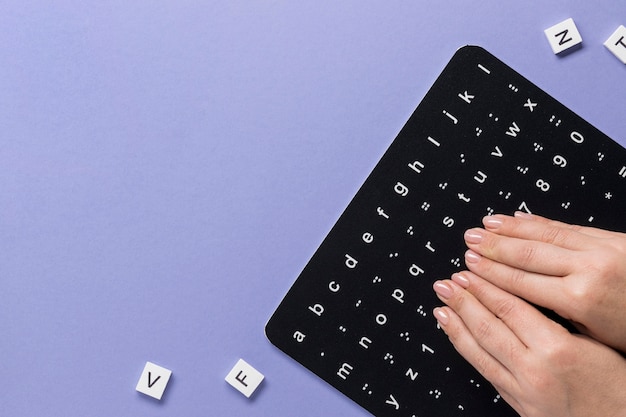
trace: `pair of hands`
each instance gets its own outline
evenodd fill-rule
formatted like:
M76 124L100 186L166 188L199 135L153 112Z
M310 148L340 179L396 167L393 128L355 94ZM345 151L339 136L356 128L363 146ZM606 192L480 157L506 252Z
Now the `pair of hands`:
M505 400L523 417L626 417L626 360L618 351L626 352L626 234L560 223L537 216L519 212L512 216L489 216L483 219L484 228L471 229L464 234L468 249L465 259L468 270L452 275L451 279L435 282L434 288L438 296L448 306L435 309L434 314L455 347L481 374L493 384ZM580 335L570 334L564 327L549 319L525 300L549 308L570 321L581 331Z

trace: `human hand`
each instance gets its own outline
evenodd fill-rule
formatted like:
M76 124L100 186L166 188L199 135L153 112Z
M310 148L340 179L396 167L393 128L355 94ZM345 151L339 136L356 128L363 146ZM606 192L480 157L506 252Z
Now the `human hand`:
M501 215L489 216L482 219L485 229L477 228L468 230L465 234L465 240L469 249L465 257L467 268L476 274L504 290L536 304L555 311L559 315L573 322L580 332L626 353L626 234L587 227L575 226L546 219L539 216L518 212L514 217Z
M622 393L626 382L626 359L610 348L586 336L572 334L559 324L549 319L525 301L499 288L468 271L452 275L452 280L438 281L433 286L440 299L448 306L434 309L434 315L458 352L488 380L493 384L503 398L523 417L626 417L626 396Z

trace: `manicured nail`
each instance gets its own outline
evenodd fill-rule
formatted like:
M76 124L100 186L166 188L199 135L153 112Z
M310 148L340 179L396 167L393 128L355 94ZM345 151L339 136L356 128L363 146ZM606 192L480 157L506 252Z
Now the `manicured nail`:
M441 308L438 307L433 310L433 314L437 320L442 326L446 326L449 322L449 317L447 313Z
M488 216L483 219L483 225L487 228L493 230L497 229L501 227L503 223L503 219L493 216Z
M470 229L465 232L464 237L464 238L467 243L474 244L478 244L482 241L483 235L481 230L479 229Z
M465 254L465 261L468 263L477 263L481 260L481 256L475 252L471 250L467 250Z
M451 279L463 288L467 289L469 286L469 281L465 276L460 273L456 273L451 276Z
M441 296L442 298L447 299L451 297L453 292L451 288L446 284L440 281L437 281L433 286L433 288L437 294Z
M533 215L529 213L522 211L517 211L514 213L514 217L525 219L533 219Z

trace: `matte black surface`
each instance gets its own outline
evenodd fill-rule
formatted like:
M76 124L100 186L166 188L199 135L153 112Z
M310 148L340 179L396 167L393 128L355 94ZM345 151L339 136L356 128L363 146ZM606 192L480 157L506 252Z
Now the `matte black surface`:
M481 224L483 215L524 210L568 222L624 231L622 215L626 210L626 150L480 47L467 46L458 50L296 281L266 326L266 334L273 344L377 416L493 416L504 417L517 415L485 380L455 351L432 317L432 309L441 304L432 291L432 283L463 268L464 230Z

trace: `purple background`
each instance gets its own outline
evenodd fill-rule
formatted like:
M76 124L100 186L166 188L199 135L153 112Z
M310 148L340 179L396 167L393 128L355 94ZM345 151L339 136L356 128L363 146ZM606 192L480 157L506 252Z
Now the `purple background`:
M334 222L457 48L466 44L480 44L620 143L626 144L626 68L602 44L620 24L626 24L626 4L622 0L600 1L383 1L145 1L9 0L0 4L0 416L364 416L368 414L274 348L264 337L263 325ZM583 49L561 58L553 55L542 30L571 16L585 40ZM223 381L240 356L267 376L260 390L249 401ZM160 402L134 391L144 364L149 360L174 371L169 386Z

